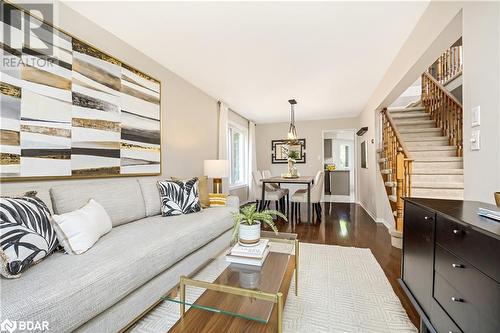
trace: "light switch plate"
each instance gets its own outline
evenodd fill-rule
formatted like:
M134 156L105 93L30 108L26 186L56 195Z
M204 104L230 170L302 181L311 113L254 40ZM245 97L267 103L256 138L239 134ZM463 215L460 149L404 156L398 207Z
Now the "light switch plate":
M480 106L475 106L477 107L472 108L471 115L471 127L479 126L480 124Z
M478 129L471 131L471 140L470 138L471 146L471 150L473 151L480 150L480 130Z

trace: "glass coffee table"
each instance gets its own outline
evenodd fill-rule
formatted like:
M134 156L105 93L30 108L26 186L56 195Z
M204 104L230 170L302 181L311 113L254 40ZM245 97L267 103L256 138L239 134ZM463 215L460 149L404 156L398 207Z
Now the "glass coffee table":
M225 255L229 252L230 248L224 251L221 255L207 263L193 279L182 275L179 284L179 297L170 294L162 300L180 303L180 318L168 332L226 332L230 331L239 332L243 331L254 332L282 332L283 308L292 278L295 278L295 294L298 294L298 273L299 243L296 234L288 233L281 233L277 235L273 232L262 231L261 238L268 238L270 251L262 267L237 264L228 264L225 260ZM196 288L201 295L195 300L187 298L187 292L195 293ZM208 271L216 271L211 274L202 274Z

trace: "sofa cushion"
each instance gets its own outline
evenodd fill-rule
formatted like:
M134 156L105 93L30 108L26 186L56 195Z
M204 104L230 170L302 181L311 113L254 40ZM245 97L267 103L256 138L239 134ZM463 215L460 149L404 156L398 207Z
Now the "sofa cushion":
M49 321L51 330L59 332L73 330L110 307L121 299L195 250L206 244L232 227L231 208L210 208L197 213L170 217L154 216L114 228L85 253L77 256L55 253L39 264L26 271L20 279L2 281L1 296L1 317L13 320Z
M58 245L56 234L50 222L50 213L47 207L33 192L18 198L0 198L0 215L1 219L0 226L0 259L1 263L0 272L2 276L9 278L14 278L19 277L20 273L49 255L55 250Z
M138 180L142 193L144 199L146 212L146 216L152 216L161 214L161 200L159 192L157 185L158 180L164 179L162 178L151 178L139 178Z
M74 184L55 186L50 191L53 203L54 213L59 214L64 214L79 209L89 202L90 199L94 199L101 204L109 215L112 221L113 227L143 218L146 216L145 204L142 195L140 187L137 181L133 179L127 179L114 182L96 182L74 185Z
M112 223L110 217L102 206L92 198L86 205L79 209L71 212L59 215L55 214L52 217L52 224L57 234L57 236L66 253L75 255L83 253L92 247L98 240L101 236L109 232L112 228Z
M43 201L49 210L51 214L54 212L53 209L51 197L49 191L49 187L37 186L33 186L32 183L17 183L15 184L2 184L1 189L1 195L5 197L17 197L24 196L25 193L35 191L38 198Z
M163 216L170 216L200 212L201 208L198 193L198 179L196 177L185 181L177 180L166 180L157 182L160 194L162 207L161 208Z

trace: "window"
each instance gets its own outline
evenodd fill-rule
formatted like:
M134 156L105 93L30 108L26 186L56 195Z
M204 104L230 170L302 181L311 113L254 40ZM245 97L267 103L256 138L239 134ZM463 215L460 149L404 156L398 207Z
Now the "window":
M228 155L230 162L230 186L235 187L247 185L247 139L248 133L247 129L239 126L235 124L229 123L228 132L228 144L229 148Z

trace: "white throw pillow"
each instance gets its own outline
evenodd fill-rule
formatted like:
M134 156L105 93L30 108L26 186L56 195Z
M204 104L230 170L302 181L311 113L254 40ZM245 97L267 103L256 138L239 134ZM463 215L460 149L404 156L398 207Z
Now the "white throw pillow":
M90 199L88 203L80 209L64 214L52 216L53 225L60 243L68 254L79 254L83 253L92 247L100 237L108 232L112 229L112 223L110 217L102 206L94 199Z

